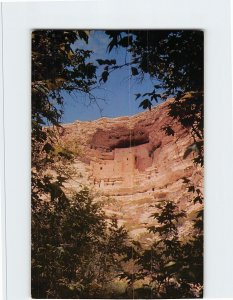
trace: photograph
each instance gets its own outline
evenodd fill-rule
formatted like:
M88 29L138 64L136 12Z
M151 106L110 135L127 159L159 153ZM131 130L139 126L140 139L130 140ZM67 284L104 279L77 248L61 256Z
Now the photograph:
M31 32L31 296L35 299L160 299L203 298L204 180L204 30L195 29L36 29Z

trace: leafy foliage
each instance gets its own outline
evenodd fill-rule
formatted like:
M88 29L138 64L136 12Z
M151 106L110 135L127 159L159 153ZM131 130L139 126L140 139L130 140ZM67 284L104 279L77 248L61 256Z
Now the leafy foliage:
M158 225L148 227L148 231L153 232L157 237L151 248L144 252L140 259L144 271L143 273L145 277L149 277L153 298L194 298L202 296L203 270L203 256L202 249L203 245L201 239L197 238L195 229L197 225L196 220L193 227L194 231L188 242L182 241L179 236L179 224L186 216L185 211L179 211L178 207L171 201L164 201L155 206L157 212L151 215L157 222Z
M69 170L61 166L67 164L73 157L72 152L63 149L56 153L54 146L57 142L57 136L59 135L60 121L63 111L63 105L64 101L61 91L70 93L76 91L89 94L96 81L96 66L87 61L91 54L91 51L79 49L75 49L75 43L79 38L88 43L88 32L71 30L67 31L55 30L38 30L32 32L32 136L32 213L47 194L49 198L50 187L55 185L53 176L49 176L44 172L49 169L54 169L60 177L65 173L68 177ZM54 126L48 129L44 129L46 124ZM59 159L61 163L58 164Z
M61 90L69 92L75 90L86 93L90 93L90 88L95 84L96 80L96 74L95 76L96 66L86 60L90 57L91 52L87 50L75 49L72 45L79 39L83 39L88 43L88 34L84 31L77 31L43 30L32 32L32 120L38 124L44 124L45 119L54 125L57 125L62 113L61 107L63 103L63 99L61 96Z
M194 141L198 143L199 149L194 160L195 163L203 165L203 127L204 109L203 105L204 87L204 73L203 69L204 65L204 52L203 48L204 44L203 32L198 30L158 30L154 31L142 30L114 31L110 30L105 32L110 37L109 52L115 47L125 47L131 56L131 62L124 65L126 66L130 65L132 74L136 78L142 80L147 73L154 82L154 89L142 95L136 93L136 100L140 99L140 107L151 109L152 103L167 100L168 97L174 97L174 101L169 104L169 114L173 119L177 120L190 131L193 137ZM171 130L172 126L172 122L164 129L167 134L174 134ZM116 70L117 64L114 68Z
M117 223L114 218L109 225L102 210L97 204L93 202L93 197L86 188L73 196L70 200L66 198L61 198L58 194L54 199L41 205L36 214L33 214L32 223L32 296L36 298L103 298L106 283L110 282L120 271L120 262L128 248L126 244L128 237L127 233L123 227L118 227Z
M116 219L107 220L105 214L94 200L94 196L86 188L73 195L65 192L65 183L72 175L71 163L76 155L76 149L59 144L58 137L62 129L60 125L64 101L62 93L76 91L91 95L91 91L97 82L107 82L111 72L124 66L118 66L116 60L97 59L97 65L104 69L99 79L96 75L96 65L88 61L92 51L75 49L75 43L79 38L88 43L88 32L81 30L62 31L58 30L40 30L32 32L32 296L36 298L123 298L200 297L203 278L202 262L203 240L203 210L199 209L193 221L193 233L188 241L184 242L179 237L180 222L187 217L172 201L165 201L155 206L156 212L151 216L158 224L147 228L154 236L154 242L150 249L144 249L139 242L130 240L124 227L119 227ZM132 56L132 62L125 64L130 67L132 77L142 79L146 73L155 81L153 90L143 94L139 93L135 95L140 107L151 109L154 102L163 100L172 95L176 100L169 104L169 115L179 122L191 132L194 142L184 154L184 160L191 153L196 152L195 163L203 165L203 33L199 31L138 31L105 31L110 39L108 48L110 52L115 47L124 47ZM200 204L204 201L201 191L191 183L189 179L184 178L188 191L194 195L193 204ZM171 123L162 128L169 135L176 135ZM122 279L127 285L119 291L114 290L111 285L122 283ZM135 288L137 282L141 280L147 282L149 277L149 284L145 283L140 288ZM48 129L45 124L51 125Z
M74 44L79 38L88 43L88 32L82 31L37 30L32 33L32 160L32 232L32 294L36 297L44 298L49 297L54 298L58 295L72 296L74 292L80 291L83 287L80 283L72 281L75 267L70 264L78 257L72 255L74 245L71 237L71 245L63 245L63 235L68 234L68 227L77 226L78 219L76 213L81 212L81 208L74 207L68 212L71 205L70 200L65 193L63 184L71 177L70 163L74 156L72 151L58 144L58 138L60 127L59 121L63 113L63 104L62 91L72 92L73 90L88 94L96 81L96 66L86 61L92 52L74 48ZM97 222L99 231L102 223L96 217L92 222ZM75 215L74 224L68 224ZM45 128L44 124L50 124L51 128ZM84 229L91 235L89 228ZM69 270L65 265L69 263Z
M124 47L131 55L131 62L124 65L131 67L132 75L137 79L143 80L145 73L154 81L154 89L143 94L139 93L135 95L140 101L139 107L151 109L153 102L163 101L170 97L175 99L169 103L169 115L173 121L162 128L166 134L174 136L173 120L177 121L189 131L193 138L193 143L184 152L183 160L187 158L192 152L195 156L193 160L195 164L203 166L204 161L203 157L204 131L204 107L203 103L204 89L204 68L203 31L186 30L132 31L105 31L110 38L109 51L116 47ZM178 212L174 203L168 201L157 207L158 211L152 217L158 221L158 226L151 226L148 230L154 233L158 239L150 249L145 251L141 259L144 270L144 277L151 277L151 288L153 297L158 298L164 297L166 298L201 297L203 280L203 208L199 209L193 223L193 234L190 241L186 243L180 241L178 235L179 219L184 217L184 212ZM187 186L188 192L194 195L193 203L203 204L203 196L200 189L196 187L188 179Z

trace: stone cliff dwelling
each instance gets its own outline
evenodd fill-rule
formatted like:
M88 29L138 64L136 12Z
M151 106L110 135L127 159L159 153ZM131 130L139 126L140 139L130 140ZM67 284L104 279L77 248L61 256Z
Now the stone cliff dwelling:
M81 169L87 168L88 176L86 184L89 184L99 191L109 195L130 195L133 193L138 193L147 192L154 195L156 191L164 187L177 180L182 180L186 173L191 177L193 163L191 157L183 160L183 151L191 142L191 137L188 131L172 119L168 114L168 106L172 99L147 112L140 113L136 115L114 118L102 118L94 121L80 122L78 121L72 124L66 126L64 136L66 140L75 141L82 147L83 155L81 158L84 164ZM175 136L169 136L162 129L165 125L172 122L175 133Z
M193 141L190 133L177 122L171 119L168 113L168 106L172 99L148 111L132 116L113 118L103 118L93 121L83 122L79 121L65 125L65 130L63 134L63 141L69 145L76 142L81 149L81 155L74 161L74 166L77 170L77 179L69 183L74 190L80 190L80 182L97 192L95 198L104 202L105 211L108 216L117 216L119 224L125 224L132 236L145 236L145 222L152 222L150 217L153 210L152 206L158 201L169 199L179 204L180 208L186 210L188 214L193 214L190 200L190 194L187 190L187 185L183 181L183 177L188 178L197 186L201 187L203 178L202 169L195 166L191 155L183 159L184 151ZM171 122L176 136L167 135L162 128Z
M148 132L140 130L129 130L121 128L123 135L119 134L119 127L116 134L112 131L105 132L102 130L97 131L93 137L91 145L91 148L99 152L99 160L90 162L92 174L91 178L95 186L100 188L111 189L115 186L127 187L130 188L137 184L140 179L140 174L143 174L147 171L150 173L155 173L157 172L155 156L155 151L161 146L161 142L159 142L155 145L151 140ZM144 179L146 179L144 175L142 175Z
M93 121L83 122L79 121L66 125L63 138L68 144L76 142L82 148L82 155L77 158L77 164L78 175L81 171L85 176L86 180L84 184L92 186L101 193L113 196L122 196L148 193L149 197L154 197L169 186L173 194L172 185L177 186L182 185L182 177L193 177L193 180L202 180L202 176L193 175L200 172L195 169L191 156L183 160L184 150L193 142L189 131L173 120L168 113L168 105L174 100L170 99L149 111L137 114L138 115L113 118L103 118ZM162 128L171 122L176 136L167 135Z

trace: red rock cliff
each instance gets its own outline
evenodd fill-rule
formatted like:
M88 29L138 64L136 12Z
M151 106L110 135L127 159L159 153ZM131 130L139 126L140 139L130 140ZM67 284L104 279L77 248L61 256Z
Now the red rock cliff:
M192 216L195 209L192 204L192 196L187 190L187 185L182 181L185 176L201 189L203 176L201 168L194 165L193 160L193 153L183 160L184 151L193 141L188 131L177 122L171 119L168 114L168 104L172 99L146 112L140 113L134 116L113 118L103 118L89 122L82 122L78 121L64 126L62 139L64 143L76 143L80 150L73 166L76 171L76 175L73 180L69 182L69 186L76 190L80 188L80 183L86 185L98 194L98 199L105 202L105 209L108 215L116 215L122 224L126 226L134 237L146 239L144 224L152 222L150 217L151 211L151 205L161 200L168 199L178 203L180 208L186 210L188 215ZM168 136L162 128L171 123L175 134Z

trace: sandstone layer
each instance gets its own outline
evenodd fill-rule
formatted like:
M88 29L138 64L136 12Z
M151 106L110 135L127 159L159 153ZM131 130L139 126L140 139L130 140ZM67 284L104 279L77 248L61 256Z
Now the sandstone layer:
M184 183L183 178L187 178L202 190L203 177L202 169L194 165L192 152L186 159L183 159L184 152L193 141L188 130L181 126L179 122L173 120L168 115L170 99L148 111L132 116L113 118L102 118L95 121L85 122L77 121L73 123L64 125L61 138L64 145L77 145L77 154L73 166L75 173L73 179L69 181L67 187L77 190L84 185L88 186L96 195L97 200L103 203L105 211L109 217L115 215L121 224L124 224L134 238L145 242L151 238L146 229L147 225L155 221L149 216L156 210L152 206L160 201L171 200L178 204L179 208L185 210L191 221L199 205L193 205L192 195L187 189L187 183ZM167 135L163 128L168 125L172 124L175 135ZM187 234L190 226L186 221L186 226L181 226L180 231L183 235Z

